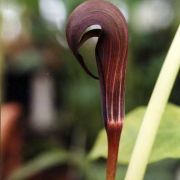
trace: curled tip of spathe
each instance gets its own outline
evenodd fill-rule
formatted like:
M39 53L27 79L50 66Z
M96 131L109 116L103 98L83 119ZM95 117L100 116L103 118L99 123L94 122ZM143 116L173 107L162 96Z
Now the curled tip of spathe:
M92 77L97 78L97 77L93 75L87 67L82 56L80 55L79 51L79 47L88 39L92 37L98 37L98 40L95 51L98 74L100 82L103 114L105 126L108 138L108 151L107 174L107 180L112 180L115 178L116 166L118 152L119 142L124 116L124 102L125 80L126 67L127 63L128 41L128 34L127 25L125 19L119 9L110 3L106 1L102 0L88 0L76 8L69 17L67 26L66 31L67 41L70 48L84 70ZM86 32L87 28L93 25L99 25L102 29L94 29Z
M119 9L110 3L103 0L89 0L79 6L73 11L68 20L66 31L67 40L70 48L84 70L90 75L95 78L98 78L93 75L87 67L85 63L83 58L78 51L80 46L88 39L92 37L99 37L96 47L96 59L99 77L101 85L102 96L103 106L105 125L106 125L106 121L117 121L123 118L124 114L124 85L125 75L127 60L128 40L128 36L127 25L125 19ZM99 25L102 29L96 29L85 32L88 27L93 25Z

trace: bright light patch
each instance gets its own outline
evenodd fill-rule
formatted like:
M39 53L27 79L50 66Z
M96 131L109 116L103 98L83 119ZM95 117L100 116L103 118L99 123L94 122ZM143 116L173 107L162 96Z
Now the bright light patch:
M1 37L3 41L7 41L9 42L15 40L20 34L22 30L22 27L20 17L20 12L19 8L13 5L8 4L0 7L2 14L2 22Z
M63 2L59 0L40 0L39 3L40 12L42 16L49 24L58 28L58 29L62 30L63 27L65 22L66 16L66 10L65 6Z
M148 0L141 2L135 9L132 17L133 19L133 23L135 30L139 31L140 32L150 32L158 30L167 28L171 23L173 19L173 10L169 2L168 1L160 0L153 0L149 1Z

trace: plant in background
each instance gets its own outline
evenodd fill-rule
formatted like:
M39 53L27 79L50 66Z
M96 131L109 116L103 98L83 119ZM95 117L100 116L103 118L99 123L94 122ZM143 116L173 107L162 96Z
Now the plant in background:
M82 4L74 10L70 17L68 21L66 33L69 46L75 56L85 71L92 77L96 78L88 69L85 64L83 58L78 51L80 46L88 39L92 37L99 37L96 47L96 60L98 71L100 83L103 114L104 122L107 134L108 142L108 148L107 171L107 180L113 180L115 177L117 160L119 145L119 141L123 124L124 116L124 92L125 76L127 60L128 42L128 34L126 21L121 13L118 8L106 1L91 0L86 2ZM99 25L102 29L94 29L86 31L88 27L93 25Z

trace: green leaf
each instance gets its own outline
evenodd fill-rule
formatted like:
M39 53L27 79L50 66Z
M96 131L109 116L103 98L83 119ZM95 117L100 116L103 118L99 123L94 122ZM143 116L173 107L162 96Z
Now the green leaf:
M178 161L176 160L171 160L167 159L169 160L164 160L153 163L148 165L147 170L145 175L144 180L170 180L175 179L176 171L177 171L176 167L178 163ZM105 175L106 167L105 163L101 163L94 161L96 162L91 163L91 165L88 170L88 173L86 179L89 180L100 180L105 179ZM118 164L117 170L116 179L121 180L122 180L126 177L125 176L127 169L127 165L124 165L120 164L119 166Z
M164 159L170 158L174 158L179 159L180 157L180 106L172 105L174 104L168 104L163 115L161 122L155 142L152 151L149 161L149 163L155 162ZM136 139L138 134L142 119L146 109L145 107L138 107L127 115L125 120L124 122L124 126L120 143L120 146L118 162L122 164L126 164L129 162ZM92 150L89 155L89 158L92 160L96 159L100 157L106 157L107 155L107 141L106 134L104 130L102 130L99 134ZM144 136L144 141L148 141L149 140L145 137Z
M88 163L86 158L82 152L83 151L75 151L77 152L72 151L68 151L64 149L56 149L48 152L45 152L40 155L32 160L31 160L28 162L27 162L14 172L13 173L9 178L8 176L8 180L23 180L31 178L32 176L51 168L55 167L59 165L66 164L73 166L82 171L82 172L85 171L86 167Z
M69 157L67 152L63 150L59 150L57 151L47 152L41 155L23 166L12 174L8 179L9 180L21 180L26 179L31 176L37 173L47 169L56 165L59 164L66 162Z

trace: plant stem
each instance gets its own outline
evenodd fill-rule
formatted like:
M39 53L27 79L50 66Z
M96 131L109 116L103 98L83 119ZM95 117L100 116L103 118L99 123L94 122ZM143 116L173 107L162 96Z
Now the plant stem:
M108 157L107 161L106 176L106 180L115 180L116 171L117 161L119 147L119 143L122 127L122 122L120 121L113 123L115 122L110 123L110 121L107 125L107 130L108 148Z
M130 162L125 179L126 180L142 180L144 176L149 157L152 149L157 132L159 127L160 121L172 89L174 83L180 67L180 24L179 26L175 36L170 48L163 65L155 86L147 108L137 139L132 155Z

